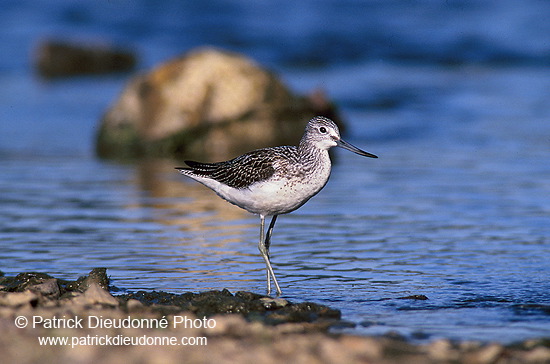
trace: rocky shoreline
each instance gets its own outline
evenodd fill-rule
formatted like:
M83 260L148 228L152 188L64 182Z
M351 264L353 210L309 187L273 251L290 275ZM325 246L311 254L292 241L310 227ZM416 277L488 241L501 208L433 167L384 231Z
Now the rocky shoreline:
M0 351L4 362L23 363L51 362L106 363L132 362L139 363L209 363L213 362L268 363L272 361L302 363L550 363L550 340L542 338L506 346L494 343L435 341L427 344L415 345L399 338L379 337L365 337L329 333L330 326L344 325L339 310L310 302L293 303L281 298L273 298L248 292L231 293L227 290L177 294L141 291L113 296L105 268L96 268L87 275L74 281L58 279L43 273L24 273L11 277L0 275Z

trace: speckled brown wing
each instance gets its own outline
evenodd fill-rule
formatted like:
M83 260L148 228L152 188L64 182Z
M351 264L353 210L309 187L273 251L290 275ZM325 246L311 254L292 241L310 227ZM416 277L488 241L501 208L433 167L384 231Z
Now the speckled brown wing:
M287 154L291 153L292 147L276 147L257 150L247 153L228 161L213 163L204 163L192 161L184 161L191 168L176 168L181 170L188 171L195 175L210 178L234 188L245 188L257 182L268 180L275 172L274 162L279 158L283 158Z

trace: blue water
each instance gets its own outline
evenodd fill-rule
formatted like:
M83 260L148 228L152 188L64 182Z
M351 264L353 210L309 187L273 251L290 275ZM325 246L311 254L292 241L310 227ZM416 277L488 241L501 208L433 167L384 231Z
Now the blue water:
M349 125L347 140L381 157L368 160L339 149L329 185L299 211L279 218L273 237L272 260L286 298L297 301L312 300L342 310L344 318L358 325L347 332L365 335L395 332L416 340L443 338L508 342L550 335L550 21L549 1L327 1L274 2L220 1L197 2L111 1L88 2L35 0L3 3L0 20L0 269L8 274L37 270L72 280L95 267L107 267L114 285L124 290L153 289L175 292L219 289L265 291L264 267L257 251L258 219L217 198L207 189L176 174L173 161L148 161L126 165L95 159L93 141L101 115L122 90L130 74L43 81L34 73L32 55L40 40L51 37L80 41L107 41L138 51L143 71L196 46L211 45L241 52L278 73L298 93L321 87L338 104ZM429 297L424 301L399 299L414 294Z

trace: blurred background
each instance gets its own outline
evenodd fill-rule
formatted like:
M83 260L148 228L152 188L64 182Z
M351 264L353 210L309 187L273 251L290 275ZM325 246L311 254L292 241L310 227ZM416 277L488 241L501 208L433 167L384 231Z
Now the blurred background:
M131 0L93 1L3 1L0 18L0 270L9 275L31 270L73 279L96 267L107 267L114 286L124 290L154 289L175 292L223 289L264 292L263 263L257 252L258 219L224 202L207 189L178 175L171 160L142 160L124 164L98 159L93 150L100 119L133 76L205 44L238 52L277 74L293 91L304 94L320 87L337 106L348 126L346 140L381 157L370 161L339 150L337 163L327 187L300 210L279 219L273 238L272 261L286 298L297 301L312 300L343 310L344 318L356 324L350 331L361 334L396 333L419 341L441 337L507 342L550 335L550 21L550 2L541 0L433 1L354 1L350 0L260 1L163 1ZM35 66L39 44L50 39L86 44L107 44L135 53L137 64L133 71L50 79L40 76ZM398 299L414 293L428 296L427 302Z

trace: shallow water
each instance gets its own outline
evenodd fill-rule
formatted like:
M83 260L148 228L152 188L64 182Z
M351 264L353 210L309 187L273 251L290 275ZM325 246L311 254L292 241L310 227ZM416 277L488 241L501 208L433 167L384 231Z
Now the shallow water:
M339 149L330 181L322 192L299 210L279 218L273 236L272 261L286 298L298 301L313 300L342 310L345 319L358 325L346 331L362 334L382 334L392 331L417 340L444 338L507 342L550 335L550 106L550 72L540 33L549 35L547 23L536 16L544 13L544 2L526 2L519 11L506 1L480 6L460 1L462 12L443 33L429 31L451 8L402 8L390 2L373 5L363 22L353 16L360 5L350 1L339 7L327 1L317 8L306 2L302 24L285 15L283 25L262 21L269 5L248 6L236 24L232 14L243 9L212 5L226 10L214 18L223 30L211 29L212 20L201 7L185 10L196 15L193 27L209 31L193 33L186 41L177 36L189 23L173 16L184 11L162 9L156 17L144 17L146 2L136 2L123 19L112 15L100 21L104 9L58 1L45 12L27 4L13 5L2 15L13 52L11 57L0 56L1 107L0 160L0 269L9 275L32 270L73 279L96 267L107 267L114 285L124 290L154 289L175 292L219 289L265 291L265 269L257 251L259 219L226 203L202 186L182 177L173 168L179 162L158 160L126 165L97 160L91 151L98 118L123 86L127 76L83 78L45 83L33 77L28 60L28 49L41 34L71 30L81 35L102 34L140 46L147 67L194 45L208 42L242 51L277 70L294 89L306 91L321 85L337 101L350 125L346 140L381 157L374 161ZM34 26L14 28L7 15L17 14ZM511 37L512 24L528 22L530 26L521 28L524 42ZM316 32L316 24L329 15L339 20ZM475 22L485 14L500 14L493 22ZM460 43L460 29L470 29L471 36ZM394 31L393 43L384 42L383 34ZM320 52L328 38L334 52ZM426 295L428 300L400 299L412 295ZM399 19L387 14L410 14ZM361 47L367 34L369 47ZM129 5L106 3L103 7Z

